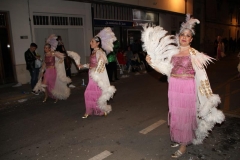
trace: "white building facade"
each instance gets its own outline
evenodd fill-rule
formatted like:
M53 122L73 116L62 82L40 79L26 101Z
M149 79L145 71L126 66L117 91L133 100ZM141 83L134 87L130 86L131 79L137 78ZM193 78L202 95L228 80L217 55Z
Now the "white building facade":
M1 27L6 29L3 31L8 33L5 37L6 41L0 45L0 70L0 85L13 82L16 83L16 82L24 84L29 83L30 79L30 75L26 68L26 63L24 57L24 53L29 47L32 42L36 43L38 47L37 51L43 58L44 54L43 48L46 38L51 34L61 35L66 49L69 50L76 51L81 57L81 63L87 63L90 52L89 43L92 37L96 33L93 33L98 26L94 26L93 21L96 15L92 15L95 3L101 3L96 1L90 1L73 0L71 1L59 0L0 0L0 35L1 33ZM120 6L119 8L128 5L128 8L133 10L136 8L142 10L144 14L149 12L156 14L158 24L165 28L171 35L178 31L180 23L185 20L185 13L192 13L193 0L163 0L159 1L155 0L109 0L100 2L104 4L110 4L110 6ZM120 28L115 26L116 35L124 34L120 39L129 39L129 37L124 36L125 30L131 32L137 30L140 34L140 29L139 27L135 29L133 24L132 28ZM77 69L73 66L71 71L76 73ZM1 14L6 19L1 22ZM134 19L132 19L132 23L135 24ZM130 12L126 14L134 14ZM9 55L7 56L1 56L1 55Z
M38 46L37 52L43 57L44 53L43 47L45 43L46 38L51 34L61 35L66 49L69 50L76 51L81 57L81 62L86 64L86 60L90 53L89 44L92 37L92 27L91 8L91 4L87 3L75 2L59 0L12 0L2 0L0 3L0 12L6 15L6 19L8 22L7 28L8 26L9 43L7 44L9 49L9 53L0 53L3 54L10 54L10 58L12 62L12 71L5 69L3 74L5 75L9 72L13 72L15 81L16 82L24 84L28 83L30 79L30 75L26 68L26 63L24 57L24 53L29 47L32 42L36 43ZM73 66L73 72L76 72L76 70ZM7 59L2 59L3 63ZM1 65L3 69L4 66ZM5 47L5 45L1 47Z

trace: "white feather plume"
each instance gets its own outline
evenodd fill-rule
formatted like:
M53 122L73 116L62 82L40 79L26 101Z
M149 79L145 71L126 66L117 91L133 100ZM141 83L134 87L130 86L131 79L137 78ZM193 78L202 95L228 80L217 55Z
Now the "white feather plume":
M57 37L55 34L51 34L46 41L46 43L50 44L51 46L51 51L55 51L57 47L58 43L57 39L56 41Z
M199 24L201 22L197 19L191 18L190 14L186 14L186 20L185 24L184 21L181 25L180 32L179 32L180 34L183 30L187 29L192 30L190 31L194 34L192 35L195 35L194 26L197 24L195 23Z
M75 63L78 65L80 65L80 58L79 54L73 51L67 51L68 56L72 58L73 60L74 58Z
M179 51L176 44L176 39L171 35L166 35L167 31L163 29L163 28L159 26L153 27L147 27L147 25L146 24L143 28L142 34L143 50L147 52L147 54L151 57L151 61L154 67L158 68L158 69L162 74L169 75L172 68L172 66L169 62L171 61L171 57ZM164 65L167 64L169 65Z
M112 50L113 52L113 42L117 40L114 33L112 31L110 27L106 27L100 31L96 36L100 37L101 39L102 47L106 52L107 54L111 52Z

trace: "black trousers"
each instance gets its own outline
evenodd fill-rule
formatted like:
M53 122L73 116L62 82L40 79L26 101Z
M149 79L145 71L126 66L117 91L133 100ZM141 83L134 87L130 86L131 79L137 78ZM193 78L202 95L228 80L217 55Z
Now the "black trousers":
M66 72L66 76L70 78L72 78L71 73L71 68L69 68L65 70Z
M113 73L116 81L118 79L117 76L117 63L115 62L110 62L106 65L107 73L108 73L109 81L112 81L113 79Z

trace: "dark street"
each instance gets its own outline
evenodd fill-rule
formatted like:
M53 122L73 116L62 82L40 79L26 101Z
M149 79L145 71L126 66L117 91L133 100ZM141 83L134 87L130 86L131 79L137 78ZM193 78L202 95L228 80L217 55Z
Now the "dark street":
M118 89L113 99L108 102L112 105L113 111L105 117L90 116L86 119L81 118L85 112L84 95L85 87L81 85L84 78L87 82L87 72L82 72L73 78L73 83L77 87L71 89L71 94L68 100L58 101L55 105L53 99L49 99L43 104L43 93L38 96L30 94L23 94L22 92L30 92L30 85L25 85L14 88L11 87L1 88L0 98L0 160L7 160L76 160L95 160L99 159L110 160L171 160L171 154L177 149L170 147L170 141L168 123L168 100L167 95L168 83L159 81L161 74L152 71L147 73L138 75L130 74L128 78L124 78L112 83ZM219 107L226 114L226 121L220 125L216 125L202 145L192 145L188 146L187 151L179 160L239 160L240 152L240 98L240 79L237 75L237 69L238 59L234 53L208 66L207 70L210 82L214 93L219 94L222 102ZM27 100L24 102L18 101L23 99Z

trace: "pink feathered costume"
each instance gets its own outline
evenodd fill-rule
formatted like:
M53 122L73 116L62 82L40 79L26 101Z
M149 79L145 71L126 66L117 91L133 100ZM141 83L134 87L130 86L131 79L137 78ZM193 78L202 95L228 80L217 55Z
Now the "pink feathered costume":
M104 115L104 113L109 113L112 109L110 105L107 105L107 101L112 97L116 90L114 86L111 86L108 77L105 66L106 62L107 64L107 59L105 53L102 49L96 48L98 49L94 50L90 57L89 72L89 82L87 86L86 90L84 94L85 98L85 104L86 110L85 114L92 115Z

